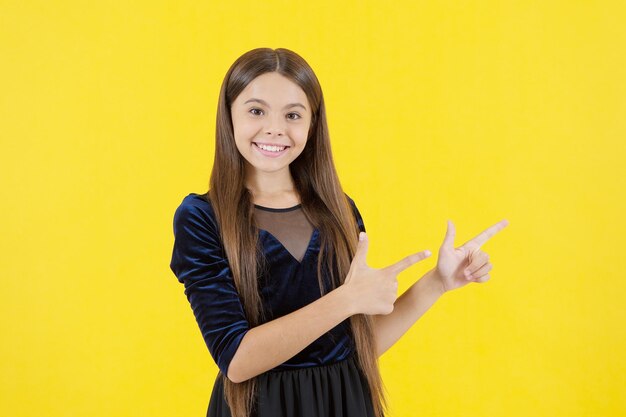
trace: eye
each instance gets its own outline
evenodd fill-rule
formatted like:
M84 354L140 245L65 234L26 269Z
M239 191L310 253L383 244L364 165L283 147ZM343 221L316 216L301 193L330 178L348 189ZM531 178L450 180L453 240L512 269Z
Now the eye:
M259 115L253 112L255 111L259 111L261 112L263 111L257 108L253 108L249 110L250 113L251 111L253 115Z
M293 112L295 113L289 113L289 115L294 115L298 116L295 118L290 119L292 120L297 120L301 118L301 116L297 113Z

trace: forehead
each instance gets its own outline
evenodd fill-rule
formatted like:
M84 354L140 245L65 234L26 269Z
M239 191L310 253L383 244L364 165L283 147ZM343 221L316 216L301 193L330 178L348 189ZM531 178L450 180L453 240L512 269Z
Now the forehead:
M280 105L284 103L300 102L308 107L308 101L305 92L295 83L286 77L276 72L269 72L261 75L252 80L242 91L235 101L242 103L250 98L255 98L265 100L271 107L275 107L272 104Z

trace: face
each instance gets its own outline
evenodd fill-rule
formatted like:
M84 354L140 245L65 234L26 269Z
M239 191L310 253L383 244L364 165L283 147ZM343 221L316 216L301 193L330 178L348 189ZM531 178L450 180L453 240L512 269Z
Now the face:
M305 93L298 85L277 72L263 73L249 83L232 104L231 111L236 146L247 162L247 169L252 169L254 173L260 171L268 173L282 171L289 172L288 165L299 156L305 147L312 115L310 106Z

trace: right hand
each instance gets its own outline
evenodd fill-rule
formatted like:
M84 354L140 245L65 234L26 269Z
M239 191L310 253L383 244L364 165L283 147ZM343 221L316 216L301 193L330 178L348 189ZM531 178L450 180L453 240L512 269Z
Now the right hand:
M410 255L391 265L381 269L371 268L367 265L366 260L368 245L368 238L366 233L362 232L363 240L359 240L358 245L347 276L343 284L351 296L356 308L356 313L374 315L380 314L384 315L389 314L393 311L397 296L398 284L397 275L407 268L431 255L430 251L426 250Z

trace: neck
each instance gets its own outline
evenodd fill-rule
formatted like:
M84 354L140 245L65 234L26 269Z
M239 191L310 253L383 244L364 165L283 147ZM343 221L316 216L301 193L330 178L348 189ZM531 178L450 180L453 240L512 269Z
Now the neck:
M279 196L287 194L293 194L295 191L295 185L288 166L278 171L270 172L261 171L250 167L246 177L246 187L252 192L253 196Z

